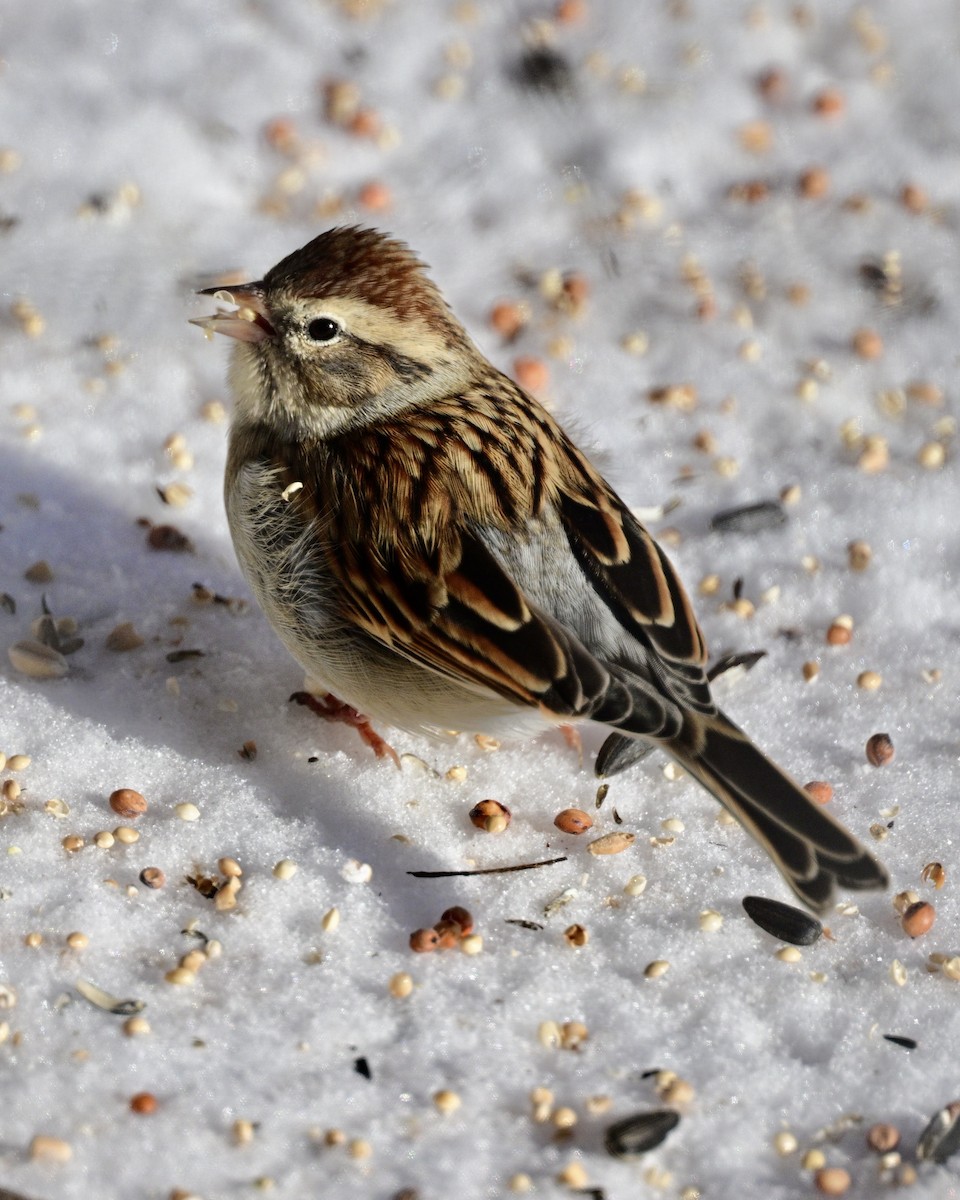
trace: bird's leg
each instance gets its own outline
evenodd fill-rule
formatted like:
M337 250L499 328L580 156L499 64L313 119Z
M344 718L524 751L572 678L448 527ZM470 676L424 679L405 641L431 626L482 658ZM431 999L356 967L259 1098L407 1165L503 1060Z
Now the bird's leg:
M371 747L378 758L390 757L399 770L401 766L400 759L393 747L374 730L368 719L351 706L341 701L331 693L318 695L305 691L298 691L291 695L290 700L307 707L319 717L325 720L345 723L355 728L365 743Z

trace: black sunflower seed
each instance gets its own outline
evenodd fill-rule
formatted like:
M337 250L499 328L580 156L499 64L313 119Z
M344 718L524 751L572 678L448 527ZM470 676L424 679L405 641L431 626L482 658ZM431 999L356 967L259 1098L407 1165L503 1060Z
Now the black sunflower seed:
M669 1109L660 1109L637 1114L620 1120L607 1129L604 1140L606 1151L614 1157L627 1158L638 1156L660 1145L671 1131L680 1123L679 1113Z
M747 896L742 899L743 908L754 923L777 939L801 946L811 945L819 939L823 932L823 927L820 921L798 908L778 901L756 896Z

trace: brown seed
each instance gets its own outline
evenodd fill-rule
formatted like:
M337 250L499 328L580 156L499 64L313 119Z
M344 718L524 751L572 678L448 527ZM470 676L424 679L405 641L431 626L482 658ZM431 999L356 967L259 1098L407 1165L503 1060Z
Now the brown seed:
M851 340L851 346L853 350L859 357L869 360L875 360L881 357L884 351L884 347L882 339L876 331L868 328L862 328L855 331Z
M165 885L166 879L165 873L159 868L155 867L147 867L140 872L139 879L144 885L153 889L160 889Z
M912 939L924 934L930 930L934 923L936 913L933 905L925 901L917 901L909 906L904 912L901 918L901 924L903 929Z
M815 1172L814 1181L817 1190L823 1194L831 1196L840 1196L847 1192L851 1184L850 1174L844 1169L839 1167L825 1167Z
M134 1095L130 1101L130 1107L133 1112L142 1115L150 1115L156 1111L158 1104L156 1097L152 1093L146 1092L142 1092Z
M54 578L52 570L49 565L45 560L39 560L26 569L24 573L24 578L31 583L40 584L46 584L51 582Z
M834 622L828 629L826 639L828 644L837 646L849 644L852 638L852 631L849 627Z
M442 950L455 948L461 940L462 934L461 928L457 922L441 920L433 927L438 939L435 948ZM416 948L411 939L411 947Z
M929 199L925 190L916 184L906 183L901 190L900 199L902 204L908 211L918 214L925 212L929 206Z
M883 767L892 761L895 755L895 751L892 741L887 733L876 733L869 738L866 744L866 758L874 767Z
M942 864L934 861L929 863L924 866L921 872L921 878L924 882L931 883L938 890L942 889L946 881L946 873Z
M588 851L594 855L607 855L618 854L628 849L635 843L636 834L620 831L615 831L604 835L591 842L587 847Z
M546 363L541 359L529 356L518 357L514 362L514 375L520 386L529 391L536 393L541 392L547 387L549 380L549 369Z
M126 819L134 819L146 812L148 807L147 802L142 794L130 788L121 788L112 792L109 798L109 805L116 814Z
M561 811L554 819L554 825L563 832L578 835L584 833L593 826L593 821L589 814L583 810L575 808L569 808Z
M527 322L527 314L523 305L513 301L501 301L494 305L490 314L490 323L496 332L509 341L516 338Z
M70 853L75 853L81 850L84 846L84 839L78 835L68 835L62 839L62 845L65 850Z
M786 74L781 68L773 67L762 72L757 81L757 90L766 101L773 103L780 102L785 99L788 88L788 79Z
M845 98L842 92L834 87L826 87L816 94L812 103L812 109L817 116L826 119L836 119L843 115L846 105Z
M474 826L487 832L501 832L509 825L511 818L510 810L504 805L493 799L486 799L481 801L470 810L469 817Z
M801 196L808 199L820 199L829 193L831 182L829 173L825 168L817 166L809 168L802 173L798 180L798 190Z
M868 567L872 558L872 550L869 544L862 540L856 540L849 543L847 548L848 554L848 562L851 569L855 571L863 571Z
M824 805L830 802L833 796L833 787L829 782L816 780L811 781L804 785L804 789L816 803Z
M460 928L462 936L466 936L473 932L474 927L474 923L472 915L468 910L460 906L454 906L444 911L441 917L441 921L446 922L456 923Z
M564 938L567 944L575 948L580 948L586 945L589 940L589 934L587 929L581 924L572 924L565 929L564 934Z
M440 936L435 929L420 929L415 931L410 935L409 944L411 949L418 953L425 953L435 951L440 945Z
M357 197L359 205L366 210L376 212L385 212L391 208L393 203L393 198L391 190L385 183L376 180L365 183L360 189Z
M884 1154L896 1149L900 1142L900 1132L896 1127L888 1123L881 1122L871 1126L867 1133L866 1138L867 1145L876 1152Z

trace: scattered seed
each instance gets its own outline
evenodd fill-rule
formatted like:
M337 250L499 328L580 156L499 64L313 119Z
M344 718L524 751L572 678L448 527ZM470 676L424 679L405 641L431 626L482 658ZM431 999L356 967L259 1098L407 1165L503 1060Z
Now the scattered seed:
M507 807L494 799L487 799L481 801L470 810L469 817L474 826L489 833L499 833L504 831L510 823L511 813Z
M71 1144L65 1140L54 1136L38 1134L31 1141L29 1149L30 1158L37 1161L44 1161L64 1164L72 1158L73 1151Z
M817 678L820 672L820 666L818 662L814 660L805 661L802 667L802 673L805 681L812 682Z
M447 1089L443 1089L433 1094L433 1102L438 1111L444 1116L448 1116L454 1113L461 1107L462 1101L459 1095L454 1091Z
M788 942L795 946L804 946L814 944L823 934L823 926L818 920L798 908L781 902L758 896L743 897L742 905L749 918L763 930L779 940ZM785 961L797 961L797 958L787 957Z
M100 849L108 849L112 848L116 841L114 835L108 831L99 831L94 836L93 840L96 847Z
M715 910L707 909L701 912L699 916L699 929L703 932L714 932L720 929L723 924L723 916Z
M464 937L460 940L460 948L463 953L469 956L477 956L482 952L483 946L483 939L481 935L475 933Z
M882 356L884 349L882 338L874 329L862 328L855 331L851 340L852 349L859 357L870 360L875 360Z
M635 834L622 831L614 831L598 838L587 845L587 850L594 855L610 855L622 853L631 847L634 843L636 838Z
M141 1016L136 1015L129 1018L124 1022L123 1029L124 1034L131 1037L142 1036L146 1036L152 1031L148 1021Z
M902 916L910 906L916 904L920 898L918 893L912 889L908 889L898 893L894 896L892 901L894 909Z
M408 997L412 992L414 985L413 977L407 972L398 972L389 979L388 989L390 993L394 998L401 999Z
M196 980L196 972L190 970L179 966L167 972L164 977L167 982L176 986L184 986L193 985Z
M644 970L644 977L650 979L656 979L661 977L669 971L670 967L670 963L665 960L654 960L647 965Z
M918 1159L943 1163L960 1148L960 1102L954 1102L947 1105L936 1113L923 1132L918 1143L916 1153Z
M157 890L163 887L166 882L166 877L164 872L160 868L154 867L146 867L140 873L139 878L142 883L149 888Z
M81 850L85 844L84 839L78 835L68 835L62 839L61 846L69 853L75 853Z
M851 1176L844 1168L836 1167L826 1167L817 1171L814 1178L816 1189L823 1194L831 1196L837 1196L845 1194L851 1185Z
M668 1109L661 1109L638 1114L623 1119L610 1126L606 1131L604 1137L605 1148L610 1155L619 1158L634 1158L659 1146L680 1121L680 1114Z
M48 584L52 582L54 578L53 572L48 563L44 560L40 560L28 567L24 572L24 579L35 584Z
M581 924L572 924L565 929L563 937L569 946L576 948L581 948L587 944L589 940L589 934L587 929Z
M936 914L933 905L924 901L919 901L910 905L904 912L901 918L901 924L903 929L912 939L924 934L929 931L934 923Z
M554 819L554 825L564 833L579 835L593 827L593 821L589 814L583 810L575 808L568 808L561 811Z
M891 979L896 985L901 987L906 984L908 976L906 969L899 960L895 959L891 963L889 971Z
M795 946L791 945L778 950L775 956L778 960L792 964L801 961L802 956L800 950Z
M900 1142L900 1131L894 1126L887 1123L876 1123L870 1127L866 1135L866 1142L869 1148L881 1154L885 1154L896 1149Z
M431 952L439 948L441 939L436 929L424 929L415 930L410 936L409 941L410 948L417 953L426 953Z
M285 859L277 862L273 868L273 876L279 880L284 881L291 879L298 872L298 864L292 860Z
M878 767L885 766L893 760L895 753L894 747L891 739L887 733L876 733L870 737L866 745L866 756L871 765Z
M932 883L934 887L938 890L942 889L946 881L946 873L942 864L938 862L930 862L924 866L921 872L921 879L927 883Z
M804 789L817 804L825 805L831 801L833 796L833 787L829 782L823 781L811 781L804 785Z
M642 875L633 875L623 889L626 894L634 897L642 895L647 886L647 878Z
M587 1027L583 1022L572 1020L563 1023L560 1030L560 1048L577 1051L589 1040L589 1032Z
M826 1159L824 1153L817 1148L811 1148L806 1151L801 1161L801 1165L804 1170L811 1171L815 1171L824 1167L826 1163Z
M134 1095L130 1101L130 1105L131 1111L140 1115L150 1115L154 1113L158 1107L158 1103L155 1095L149 1092L142 1092Z
M849 543L847 548L849 565L852 570L860 572L867 569L872 559L872 550L869 544L862 540L856 540Z
M780 1157L787 1157L795 1153L798 1148L798 1143L797 1139L793 1133L787 1130L782 1130L775 1135L773 1143L775 1151Z
M43 679L62 678L69 672L69 664L61 652L35 639L24 639L9 647L8 656L12 666L20 673L32 678Z
M88 936L81 932L72 932L66 936L65 942L68 947L73 950L81 950L86 948L89 944L89 940Z
M882 676L876 671L869 670L860 673L857 677L857 686L863 690L872 691L878 690L882 684Z
M566 1130L571 1130L577 1123L578 1119L576 1111L568 1106L560 1106L553 1111L551 1118L553 1124L557 1129Z
M835 646L850 644L853 635L850 627L835 621L827 630L826 639L827 643Z
M721 532L732 532L752 534L776 528L784 524L788 518L781 502L777 500L760 502L719 512L711 520L711 529Z
M241 877L243 873L242 868L235 858L227 857L221 857L218 861L218 869L226 878L237 878Z
M573 1161L566 1165L557 1175L558 1182L575 1191L581 1192L586 1189L589 1183L589 1176L586 1169L580 1161Z
M113 834L115 839L125 845L130 845L136 843L140 838L140 834L138 830L130 826L119 826L114 829Z
M214 907L219 913L233 910L237 904L237 897L242 885L238 877L227 877L225 882L215 890L213 895Z
M130 788L120 788L111 793L108 803L111 809L118 815L127 819L135 819L147 811L148 806L146 800L142 794Z
M178 818L186 822L194 822L200 819L201 814L199 808L191 802L181 802L176 805L174 810Z
M324 915L321 921L322 931L330 933L335 932L339 926L340 922L340 910L335 907L327 911Z

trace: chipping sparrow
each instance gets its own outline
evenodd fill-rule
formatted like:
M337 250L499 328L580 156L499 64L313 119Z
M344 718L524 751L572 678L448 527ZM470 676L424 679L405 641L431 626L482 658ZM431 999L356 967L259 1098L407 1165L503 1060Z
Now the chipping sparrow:
M375 231L341 227L322 234L269 270L262 281L225 289L237 310L195 320L205 329L236 338L229 375L236 401L224 484L227 514L239 562L271 625L306 672L362 713L413 731L521 732L588 719L616 730L604 760L628 760L623 737L649 739L663 748L734 814L768 851L800 899L817 910L830 904L835 882L856 889L885 886L886 872L863 847L760 751L713 704L705 674L706 645L680 581L659 546L550 415L482 356L409 249Z

